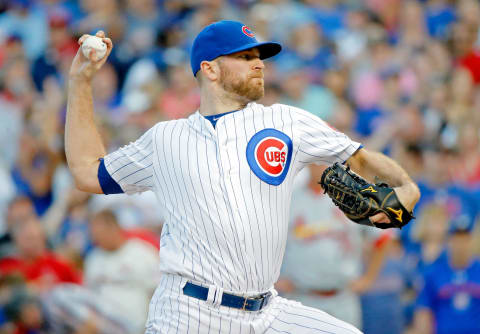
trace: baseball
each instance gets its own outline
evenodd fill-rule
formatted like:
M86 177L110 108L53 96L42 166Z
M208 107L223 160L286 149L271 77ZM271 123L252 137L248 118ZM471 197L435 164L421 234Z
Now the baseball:
M107 49L107 45L103 42L101 38L94 36L88 36L90 37L86 38L82 44L82 51L84 55L86 58L90 59L89 55L90 55L91 50L95 50L95 56L94 60L97 61L101 59L105 56Z

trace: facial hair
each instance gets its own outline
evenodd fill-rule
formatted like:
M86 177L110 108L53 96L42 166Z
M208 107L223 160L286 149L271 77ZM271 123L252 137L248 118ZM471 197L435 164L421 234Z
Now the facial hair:
M256 101L260 99L264 96L264 89L263 80L259 83L251 77L247 77L244 81L239 75L232 71L222 64L220 62L221 79L220 83L225 91L242 97L249 101Z

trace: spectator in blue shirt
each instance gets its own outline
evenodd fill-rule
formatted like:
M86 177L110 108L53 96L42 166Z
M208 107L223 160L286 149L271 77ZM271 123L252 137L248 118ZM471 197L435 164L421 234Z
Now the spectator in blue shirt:
M418 297L414 323L414 334L465 334L480 333L480 260L474 256L474 240L471 232L475 221L467 215L460 215L451 222L447 251L424 272L423 279L423 287Z

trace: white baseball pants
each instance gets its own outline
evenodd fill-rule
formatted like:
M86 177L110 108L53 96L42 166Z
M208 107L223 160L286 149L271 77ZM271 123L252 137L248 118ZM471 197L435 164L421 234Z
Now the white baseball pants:
M184 295L182 289L188 280L179 276L171 275L163 275L162 279L151 300L145 334L189 333L207 334L211 333L266 334L282 333L287 334L311 334L315 333L338 334L361 334L361 332L353 326L334 317L320 310L305 306L300 303L277 296L276 290L271 289L274 296L270 300L269 304L260 311L252 312L221 306L215 306L211 303Z

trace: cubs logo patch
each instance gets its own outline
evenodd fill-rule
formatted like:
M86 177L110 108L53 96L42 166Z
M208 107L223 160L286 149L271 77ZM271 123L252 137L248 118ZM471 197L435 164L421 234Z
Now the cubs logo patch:
M242 26L242 32L249 37L253 38L254 36L254 34L251 29L247 26Z
M287 135L275 129L269 128L257 132L250 140L247 145L246 154L247 160L250 167L254 174L263 181L271 185L278 186L283 182L288 172L292 154L292 141Z

